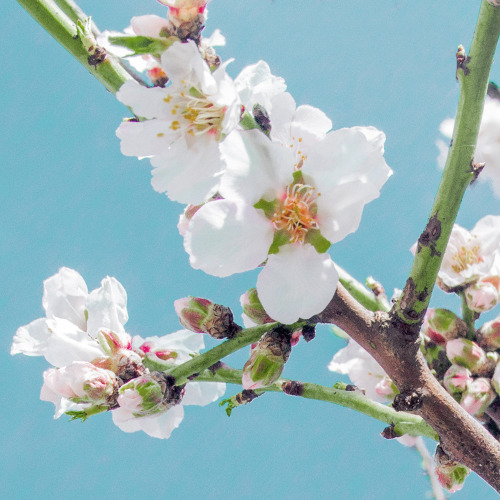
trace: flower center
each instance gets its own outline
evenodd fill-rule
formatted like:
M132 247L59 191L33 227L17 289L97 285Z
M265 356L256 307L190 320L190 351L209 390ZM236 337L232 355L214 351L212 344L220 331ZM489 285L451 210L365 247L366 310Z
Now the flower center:
M310 229L318 229L319 227L316 219L317 213L315 188L304 184L294 184L289 186L284 194L284 198L271 219L274 227L278 230L283 230L287 232L292 243L304 243L305 236Z
M175 131L183 129L183 131L193 136L199 136L206 133L212 134L218 137L221 133L222 125L226 110L226 106L218 106L213 103L204 95L193 87L187 92L180 91L180 94L174 97L170 94L162 100L169 106L173 119L170 124L170 128Z
M481 249L479 245L475 245L470 247L462 246L455 255L453 255L452 259L454 263L451 267L457 273L462 272L470 266L484 261L480 253Z

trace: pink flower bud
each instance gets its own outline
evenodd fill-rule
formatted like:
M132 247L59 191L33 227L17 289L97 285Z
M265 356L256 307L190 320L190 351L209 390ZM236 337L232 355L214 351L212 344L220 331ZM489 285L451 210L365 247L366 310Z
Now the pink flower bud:
M174 306L181 324L186 328L196 333L207 333L211 336L217 339L230 338L234 337L242 328L234 323L232 311L229 308L212 302L210 300L196 297L187 297L175 301Z
M376 384L375 389L376 393L380 396L390 400L394 399L394 396L400 392L398 390L391 379L387 375Z
M244 313L249 317L251 321L258 325L275 322L274 320L268 316L261 303L258 297L257 291L255 288L251 288L244 294L240 298L240 302Z
M449 341L446 345L446 353L448 358L453 364L457 364L469 369L474 374L479 374L489 369L491 363L488 359L484 350L471 340L461 338Z
M470 471L467 467L455 461L451 460L439 444L434 455L434 460L436 467L435 471L441 485L451 493L458 491L462 488L466 478L469 475Z
M477 417L482 416L484 412L496 398L496 394L493 390L489 379L482 377L474 380L470 383L468 389L463 394L460 404L468 413Z
M495 319L484 324L479 330L477 336L477 341L480 346L484 349L491 351L495 351L496 349L500 349L500 317Z
M463 320L462 320L451 311L444 309L437 309L429 308L426 313L421 331L425 335L433 342L437 344L444 344L448 341L460 337L465 337L467 333L467 326Z
M443 381L443 385L451 395L455 395L460 396L468 388L470 384L473 380L471 373L467 368L454 364L448 369L444 375Z
M496 392L500 395L500 363L496 365L496 366L491 382Z
M107 329L101 329L98 333L97 338L101 347L105 353L111 356L113 355L121 349L130 350L132 349L132 338L126 333L118 334Z
M50 369L44 372L44 384L41 391L41 399L52 402L57 405L58 400L62 397L77 403L90 403L96 405L112 405L116 396L115 392L118 386L118 380L114 373L108 370L99 368L90 363L81 361L77 361L65 367L58 369Z
M496 276L490 276L488 277L482 278L473 284L468 286L465 291L465 296L468 307L474 312L481 313L491 310L499 301L500 277Z
M199 15L204 13L207 4L209 0L158 0L158 2L169 7L169 20L176 26L186 22L192 21L194 19Z
M244 389L256 389L270 386L279 378L289 357L291 350L291 335L286 329L280 328L276 328L265 334L251 351L250 359L245 364L243 368L242 385Z

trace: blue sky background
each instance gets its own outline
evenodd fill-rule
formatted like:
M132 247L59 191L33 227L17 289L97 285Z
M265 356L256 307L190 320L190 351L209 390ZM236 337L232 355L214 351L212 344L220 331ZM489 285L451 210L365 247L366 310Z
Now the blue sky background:
M179 328L172 301L191 293L231 306L239 317L239 295L256 283L256 271L221 280L191 269L175 226L182 207L151 189L149 162L121 156L114 131L128 111L43 31L15 2L2 2L1 101L2 111L0 205L0 318L0 355L3 379L1 394L0 488L3 498L136 498L140 496L198 499L266 498L423 499L430 489L414 451L379 437L384 425L341 407L274 394L266 395L227 416L215 403L207 408L188 407L181 427L166 441L120 431L104 413L83 423L52 419L53 405L38 400L45 364L44 359L8 355L15 329L41 316L42 282L64 265L79 270L92 290L106 274L117 277L128 291L129 333L146 336L167 334ZM286 0L212 0L206 33L220 27L228 43L219 53L223 59L236 58L229 70L234 77L246 65L264 58L275 74L284 77L297 103L318 106L333 120L334 126L374 125L387 133L386 160L394 171L380 198L366 207L359 231L330 249L334 259L360 280L372 274L389 290L403 286L413 258L408 250L425 225L440 176L436 163L438 127L443 118L454 115L458 94L454 55L458 43L470 44L480 2L467 0L408 2L401 0L370 1ZM295 347L284 376L329 385L343 378L326 370L332 355L345 344L324 327L313 342ZM153 0L82 0L80 4L102 29L124 29L132 16L166 11ZM486 183L480 183L468 190L457 222L470 229L485 214L499 214L499 203ZM463 491L453 495L458 499L496 498L494 491L477 477L470 477ZM457 309L459 302L437 290L432 304ZM247 350L230 358L231 365L242 366ZM500 81L498 62L491 77ZM238 392L236 386L228 387L228 396Z

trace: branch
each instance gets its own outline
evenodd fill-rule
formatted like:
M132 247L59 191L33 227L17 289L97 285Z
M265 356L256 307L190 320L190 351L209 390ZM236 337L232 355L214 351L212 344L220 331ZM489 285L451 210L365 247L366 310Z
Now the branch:
M114 93L120 88L123 83L132 78L130 74L123 68L116 58L108 54L105 60L101 63L94 66L88 63L89 54L81 40L77 35L77 31L75 25L56 4L53 0L18 0L19 4L58 42L107 88L110 92Z
M207 369L228 355L248 345L258 341L264 334L278 325L278 323L270 323L242 330L236 337L226 341L219 345L168 371L168 374L172 376L176 379L176 385L181 385L187 382L190 377ZM288 325L292 332L304 326L307 322L297 322L292 325Z
M430 371L419 349L418 339L413 334L413 328L401 322L397 316L381 312L373 313L365 309L343 288L340 284L335 295L325 311L310 320L325 323L336 324L346 332L375 358L394 382L402 394L397 408L414 412L422 417L438 434L442 445L451 458L465 465L474 471L498 491L500 491L500 445L484 427L464 410L440 384Z
M419 416L403 412L397 412L391 407L373 401L359 391L351 391L333 387L327 387L316 384L299 382L286 379L280 379L271 386L255 390L256 395L260 395L266 392L282 392L300 397L328 402L350 408L392 426L397 435L408 434L414 436L425 436L437 441L437 436L431 427ZM242 371L221 364L222 366L204 372L196 378L196 382L221 382L241 384L242 380ZM288 390L293 386L293 394Z
M465 190L476 175L473 159L488 83L489 73L500 32L500 7L493 7L487 0L483 0L469 54L467 58L457 57L457 75L461 88L453 136L443 175L427 225L418 241L417 249L412 268L403 293L395 308L397 314L406 324L419 324L422 320L429 303L432 292L445 251Z

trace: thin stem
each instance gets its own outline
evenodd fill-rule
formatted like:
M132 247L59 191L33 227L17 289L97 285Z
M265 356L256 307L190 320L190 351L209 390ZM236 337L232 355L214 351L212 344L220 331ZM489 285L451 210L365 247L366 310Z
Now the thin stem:
M500 32L500 8L492 6L487 0L483 0L468 57L462 62L457 59L460 64L456 74L460 84L460 94L452 141L443 175L427 225L419 240L412 268L402 296L395 308L397 315L407 324L417 324L422 320L429 303L431 295L449 238L466 188L474 178L473 158L479 129L490 70Z
M125 70L113 56L108 55L105 61L95 66L89 65L88 60L89 55L77 33L76 26L55 3L54 0L17 0L20 5L52 36L112 93L115 93L121 86L124 83L131 78L130 74Z
M417 438L414 446L417 452L421 455L422 459L422 467L428 475L431 485L433 495L436 500L446 500L446 496L440 483L436 475L435 470L434 461L427 448L422 438Z
M475 339L475 314L468 306L465 296L465 292L461 292L460 295L461 299L462 313L462 317L463 321L467 324L468 329L467 338L471 340Z
M278 323L267 323L269 324L261 325L243 330L235 337L226 341L219 345L168 371L169 375L175 377L177 385L181 385L187 382L189 377L202 371L212 366L219 361L230 354L248 345L258 341L264 334L278 325ZM299 329L307 323L305 322L298 322L288 326L293 331Z
M313 399L337 404L357 411L390 425L394 425L394 431L399 435L408 434L414 436L425 436L436 441L438 438L434 430L419 416L403 412L397 412L392 408L373 401L358 391L350 391L323 386L311 383L294 382L287 379L280 379L269 387L255 390L258 395L268 392L283 392L283 386L290 382L299 386L301 391L300 396L307 399ZM206 370L196 378L196 382L224 382L236 384L241 384L242 371L225 366L214 371Z
M386 307L384 304L377 300L376 296L362 284L353 277L339 265L335 264L336 269L339 275L339 279L342 284L355 299L368 310L373 312L382 310L383 311L388 312L390 308Z

